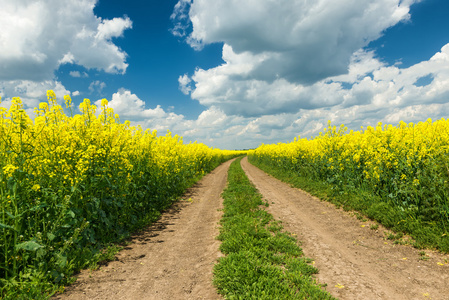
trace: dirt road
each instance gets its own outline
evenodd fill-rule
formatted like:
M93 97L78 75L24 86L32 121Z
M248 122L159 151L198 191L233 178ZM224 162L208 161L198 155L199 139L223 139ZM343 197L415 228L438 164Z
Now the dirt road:
M264 197L269 203L268 211L277 219L282 220L286 230L297 235L306 256L315 260L315 266L319 269L318 280L323 283L327 283L326 289L333 295L343 300L350 299L364 300L373 299L391 299L398 300L423 299L449 300L449 264L444 264L445 259L449 259L449 256L429 251L425 251L429 256L428 260L420 260L420 250L404 245L395 245L390 241L384 239L383 228L376 231L369 229L369 222L361 222L349 213L345 212L302 191L293 188L266 174L259 169L253 166L244 158L241 165L249 178Z
M251 165L246 158L242 160L243 168L248 176L269 203L268 211L277 219L281 219L286 230L297 235L306 256L314 259L315 265L319 270L318 281L327 284L326 290L341 300L354 299L360 300L383 299L422 299L449 300L449 264L444 263L449 256L426 250L427 260L420 259L420 251L409 246L396 245L385 239L381 226L375 231L369 228L370 222L361 222L348 213L277 180ZM82 271L76 283L54 299L217 299L221 299L212 284L212 268L219 256L219 243L215 238L218 234L218 223L222 213L218 210L222 204L221 193L226 183L227 171L231 162L227 162L205 177L184 196L186 200L182 200L163 216L159 222L134 237L133 243L117 255L118 260L101 267L95 271Z
M92 300L97 299L121 299L132 300L155 299L159 300L170 299L221 299L212 284L212 267L220 255L219 248L219 242L215 238L218 234L218 223L221 217L222 200L220 196L226 184L230 161L223 164L207 175L185 194L185 199L176 204L172 209L165 213L157 223L133 238L133 242L117 255L118 260L101 267L95 271L82 271L74 285L67 288L65 293L53 298L60 299Z

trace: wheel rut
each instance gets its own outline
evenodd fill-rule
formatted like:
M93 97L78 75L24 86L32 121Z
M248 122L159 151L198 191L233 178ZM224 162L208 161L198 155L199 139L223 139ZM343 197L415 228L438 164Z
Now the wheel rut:
M212 272L213 266L221 255L219 251L219 241L215 239L219 232L218 223L221 217L222 200L221 195L227 180L227 172L232 160L221 165L201 179L196 185L187 191L182 200L175 204L163 214L159 221L134 236L131 243L115 257L118 259L107 264L94 271L84 270L77 277L77 281L66 289L64 293L53 297L53 299L99 300L106 299L221 299L212 283Z
M362 222L358 220L350 213L337 208L328 202L324 202L298 189L292 187L268 175L248 162L246 157L241 162L242 167L250 180L269 203L268 211L277 219L281 220L286 230L297 235L306 256L312 258L319 272L316 278L321 284L327 284L325 289L339 299L392 299L396 300L425 299L449 299L449 264L442 264L449 256L434 251L426 250L428 260L422 260L418 250L410 246L404 245L396 245L392 242L385 240L382 226L377 230L371 230L368 222Z

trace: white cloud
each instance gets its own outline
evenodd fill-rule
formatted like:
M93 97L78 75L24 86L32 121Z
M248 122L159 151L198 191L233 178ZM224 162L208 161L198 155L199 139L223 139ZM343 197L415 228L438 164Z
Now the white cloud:
M158 118L158 119L166 117L167 113L158 105L155 109L146 109L144 101L130 91L122 88L112 95L112 99L109 103L108 106L114 109L115 112L119 114L122 118L127 119L138 121L149 118ZM96 101L96 106L100 106L101 100Z
M86 78L90 76L85 72L81 73L80 71L70 71L69 74L71 77L78 78L82 77Z
M255 64L248 75L250 79L262 80L270 82L280 77L292 83L311 84L328 77L346 73L353 53L373 40L379 38L384 30L398 23L409 19L409 7L414 1L387 0L369 1L341 0L296 1L286 0L275 1L267 0L254 1L220 0L215 1L195 0L190 6L189 17L184 24L191 22L193 28L187 40L192 47L199 49L204 45L218 42L222 42L231 47L236 54L245 53L252 58L250 62L260 55L264 56L263 62ZM186 14L186 6L190 1L181 1L176 4L184 9L174 11L174 15L184 21Z
M68 74L70 74L70 76L77 78L81 77L81 73L78 71L72 71Z
M214 1L194 0L190 1L179 1L173 13L172 19L177 27L184 31L178 37L184 37L193 48L200 50L206 45L214 43L223 43L223 64L209 69L197 68L191 76L184 75L179 77L180 90L208 108L198 120L192 121L188 134L192 136L198 136L216 146L227 148L254 147L261 143L272 143L290 141L297 135L308 137L319 134L330 119L335 125L344 124L357 131L361 126L376 125L379 121L394 124L401 120L415 122L446 117L449 109L449 44L445 45L440 51L430 58L407 68L400 68L400 64L388 65L377 58L375 50L369 50L365 48L370 42L377 39L389 28L399 23L410 21L409 7L421 0L384 0L372 1L340 0L295 1L245 0L220 0ZM209 124L210 134L202 135L200 124ZM219 119L220 128L213 125Z
M192 0L181 0L175 5L174 10L170 18L174 23L174 26L171 30L172 34L178 37L185 37L187 33L187 29L189 28L188 13Z
M220 110L214 107L211 107L211 108L202 112L199 116L197 120L197 125L201 127L215 127L224 125L225 121L227 120L227 116Z
M223 42L222 65L206 70L197 68L192 76L183 75L178 78L181 91L207 107L217 107L229 115L250 116L254 117L273 114L297 112L301 109L311 109L337 106L365 105L382 99L375 94L390 86L386 81L379 82L371 80L372 72L377 72L375 76L394 76L398 68L385 69L386 65L375 58L375 52L361 49L371 41L380 37L383 31L399 22L410 20L409 8L415 1L386 0L372 1L343 0L338 2L331 0L307 1L272 1L268 0L252 1L220 0L216 1L197 0L193 1L179 1L173 12L172 19L187 25L192 24L192 30L186 41L193 47L199 49L206 44Z
M126 60L126 53L111 42L111 38L121 36L125 30L131 28L131 22L129 18L115 18L111 20L104 20L96 16L93 11L97 0L74 0L60 1L56 0L36 1L19 0L13 1L0 0L0 23L0 76L0 80L27 80L40 81L53 79L53 72L63 63L75 63L89 69L93 68L112 73L124 73L127 67Z
M344 124L350 129L359 130L361 126L373 126L380 122L396 125L401 120L408 122L424 121L428 118L438 119L449 115L449 43L428 60L403 69L393 66L387 66L376 60L369 52L364 55L358 53L356 58L352 59L350 76L332 77L309 86L304 86L292 84L282 79L276 81L269 85L255 81L251 82L254 86L244 88L248 95L245 104L251 98L253 102L242 108L238 109L227 101L220 102L218 96L226 97L226 91L217 93L217 97L203 102L208 104L208 108L199 115L197 119L189 120L182 115L164 111L160 106L146 109L144 101L130 91L122 89L113 95L110 105L123 119L129 119L145 128L157 129L161 135L169 130L184 137L184 141L198 141L213 147L224 149L240 149L256 147L262 143L290 142L295 136L308 137L315 136L327 126L327 121L331 120L334 125ZM414 85L417 79L430 73L433 79L428 85L418 87ZM298 97L304 100L299 103L309 103L309 107L304 107L295 101ZM218 89L224 89L217 80ZM238 115L242 110L249 113ZM194 93L202 88L198 86ZM246 96L243 91L239 96ZM248 80L241 84L249 84ZM234 104L241 105L242 101ZM277 106L277 111L272 109Z
M192 90L192 86L191 88L190 84L192 81L187 74L183 74L185 75L179 76L178 80L179 84L179 87L183 94L188 95Z
M123 33L125 29L133 28L132 27L132 22L128 17L124 18L114 18L111 20L102 20L102 21L98 26L98 30L95 37L98 40L109 40L114 37L119 37L123 36Z
M66 53L63 57L63 58L58 61L58 65L65 64L71 64L75 63L75 59L74 55L70 52Z
M147 108L144 101L127 89L120 89L113 95L109 105L120 115L122 120L129 119L134 124L139 124L145 128L156 129L162 134L169 130L184 137L184 142L195 141L223 149L236 149L253 148L263 143L289 142L299 135L304 138L318 135L324 129L329 119L335 125L345 124L349 129L358 130L363 126L376 125L379 121L395 125L401 120L408 122L424 121L428 118L438 119L449 115L449 43L428 60L403 69L381 63L370 53L357 52L351 60L350 71L348 75L331 77L309 86L290 83L284 79L279 79L269 84L265 82L254 80L233 81L223 75L230 70L226 64L213 70L215 75L208 78L216 81L204 87L198 85L192 93L198 93L195 97L203 93L202 103L208 106L196 119L186 119L183 115L165 111L161 106ZM207 71L198 70L191 79L198 83L206 83ZM430 74L433 79L427 86L415 86L416 79ZM189 83L188 75L179 78L180 85ZM234 65L242 75L246 72L245 68L238 64ZM246 101L230 101L241 97ZM230 83L232 88L229 93L226 89ZM198 80L197 76L205 76L203 80Z
M40 102L46 102L47 98L46 94L48 90L53 90L57 96L57 100L60 105L63 105L63 96L71 93L58 81L49 80L38 82L23 80L25 81L0 81L0 93L2 96L2 102L0 106L9 108L11 97L20 97L26 111L30 117L34 116L34 108L38 106Z
M334 105L343 102L343 94L340 90L340 85L335 83L326 84L322 82L318 82L310 87L288 82L285 78L280 78L270 82L254 79L250 79L246 76L251 70L251 65L247 63L248 59L243 58L246 54L236 55L229 46L225 46L223 50L223 57L225 64L212 69L206 70L198 69L192 77L192 79L195 83L195 88L191 93L191 97L207 107L214 106L220 107L226 113L247 116L254 116L277 113L288 112L302 108L310 108L328 106ZM327 96L332 94L332 98ZM261 56L257 59L262 60Z
M166 111L159 105L149 108L143 100L129 90L121 89L113 94L109 104L120 116L146 128L157 129L162 134L169 130L184 137L184 141L194 140L225 149L257 147L260 143L290 142L295 136L309 137L318 134L330 119L336 126L342 123L353 129L382 122L395 124L401 120L414 122L447 117L449 110L449 44L427 60L407 68L387 65L376 58L376 53L362 48L381 35L384 30L398 23L409 19L409 7L417 1L383 0L374 1L346 0L289 1L251 0L180 0L176 6L171 18L174 22L173 35L187 39L191 46L198 49L210 43L223 42L223 64L210 69L197 69L191 76L185 74L178 77L179 88L185 95L189 94L207 108L195 119L189 120L169 107ZM54 89L61 102L64 94L70 94L60 82L50 80L60 64L78 64L88 69L95 68L114 73L124 73L126 69L126 54L111 42L125 31L133 25L128 17L103 20L93 14L94 0L66 1L63 5L54 0L31 3L24 0L8 1L1 0L0 24L4 24L0 33L0 77L2 106L7 105L11 96L21 96L28 109L45 100L47 89ZM90 91L100 93L106 87L104 82L96 80L89 87ZM48 12L50 3L59 12L54 21ZM429 78L425 85L415 84L422 77ZM72 71L71 76L85 76L86 72ZM13 37L22 37L12 44ZM81 95L78 90L71 95Z
M145 102L129 90L122 88L112 95L112 99L109 101L108 106L114 109L115 113L119 114L121 121L130 120L133 125L140 125L145 129L157 130L162 136L168 130L183 137L185 142L196 141L207 144L213 147L218 147L224 149L230 149L234 147L238 147L238 142L239 138L236 134L244 127L247 120L241 117L227 116L218 108L212 107L202 112L196 120L188 120L181 114L165 111L159 104L154 108L146 108ZM101 105L101 99L95 102L99 109ZM97 112L101 111L97 108Z
M106 83L105 83L101 81L97 80L92 82L91 83L88 88L91 93L94 93L101 94L102 90L106 87Z
M200 115L198 119L188 123L182 119L182 125L170 127L178 129L177 133L187 128L186 138L195 139L215 147L224 148L248 148L255 147L262 143L291 142L295 136L309 137L318 135L324 128L329 120L335 125L345 124L349 129L359 130L361 126L374 126L379 122L396 125L399 121L412 122L424 121L429 118L435 119L446 118L449 113L449 43L429 59L406 68L385 65L379 61L369 52L356 52L351 60L348 74L328 78L309 86L290 83L282 78L270 83L254 80L232 80L226 76L228 63L210 70L199 70L191 77L196 83L196 88L191 92L193 97L209 108ZM415 86L417 79L426 76L432 79L425 86Z
M95 16L93 10L98 0L70 0L64 1L52 0L38 1L18 0L14 1L0 0L0 93L4 96L2 106L6 105L11 97L21 97L29 114L33 115L32 110L41 101L46 101L46 92L50 89L55 91L58 101L63 102L63 96L68 94L79 95L79 90L71 93L56 79L54 73L61 64L76 64L88 69L96 69L111 73L125 73L127 67L126 60L126 53L115 45L111 39L123 35L124 30L131 28L132 23L128 17L106 20ZM99 92L104 88L105 84L99 81L92 83L89 89ZM73 71L68 74L73 77L88 77L86 72Z

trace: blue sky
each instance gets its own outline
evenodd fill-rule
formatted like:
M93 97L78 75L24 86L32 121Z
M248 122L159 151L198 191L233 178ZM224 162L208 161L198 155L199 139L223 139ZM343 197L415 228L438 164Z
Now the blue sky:
M146 128L157 129L161 135L169 130L184 137L184 141L196 141L224 149L239 149L256 147L262 143L289 142L296 136L307 137L316 136L330 120L336 125L344 124L354 130L381 122L396 125L399 121L416 122L449 117L449 0L322 0L318 1L292 0L167 0L161 1L75 0L57 1L0 0L0 87L1 105L7 107L12 97L20 96L31 116L34 107L46 99L46 89L53 89L62 103L63 95L70 94L76 106L86 97L94 103L105 97L120 116Z
M190 72L197 67L206 68L214 67L222 63L221 54L221 45L217 44L209 47L203 51L196 51L187 44L173 35L169 30L174 26L170 18L177 1L147 1L142 8L142 1L132 1L126 2L114 0L100 0L94 10L95 15L104 19L111 19L118 17L128 16L133 22L132 29L125 30L122 37L114 39L114 43L128 54L126 61L129 65L124 75L113 75L108 76L100 71L93 72L101 82L105 82L106 86L98 93L87 90L82 98L86 97L92 100L102 97L110 99L111 95L116 92L118 88L122 87L130 90L137 95L148 104L148 108L159 105L167 111L173 105L177 113L181 113L190 118L196 118L205 109L197 101L193 101L178 89L178 75ZM92 76L75 80L69 74L75 69L85 73L85 68L71 65L63 65L57 74L62 81L67 82L67 87L71 90L84 90L92 83Z

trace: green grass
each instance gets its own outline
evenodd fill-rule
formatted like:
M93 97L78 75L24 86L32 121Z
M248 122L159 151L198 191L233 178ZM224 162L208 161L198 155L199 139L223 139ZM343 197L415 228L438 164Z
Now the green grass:
M107 107L107 101L103 101L100 115L95 114L96 107L87 98L80 106L81 114L72 115L70 99L65 97L67 107L71 112L71 116L65 115L62 107L58 105L53 91L47 91L48 104L43 102L35 111L36 117L33 122L24 110L20 98L14 97L9 110L0 109L0 299L46 299L72 281L72 275L103 260L111 259L120 246L113 246L124 240L133 232L153 222L198 179L225 161L245 152L214 150L203 144L194 143L184 144L181 137L167 132L166 136L158 136L157 132L131 126L129 122L120 123L118 115Z
M106 262L114 260L116 255L123 247L127 242L132 233L152 224L160 218L162 212L169 207L180 198L185 189L201 179L203 175L197 175L190 178L185 178L186 182L183 187L173 191L171 195L164 195L158 198L158 202L153 201L153 208L149 210L133 210L136 215L134 224L127 224L126 230L118 231L102 240L97 240L90 245L82 244L78 241L82 238L81 229L78 235L72 235L64 245L69 246L75 245L68 255L61 249L54 247L57 254L54 259L48 261L43 256L36 266L29 265L27 269L20 271L18 275L5 279L0 276L0 299L4 300L29 299L44 300L48 299L53 295L64 291L65 286L72 284L76 280L73 276L80 270L85 269L95 269ZM38 248L39 244L27 243L23 243L24 247L27 252L39 254L40 248ZM58 269L43 273L42 269L53 263ZM57 223L60 220L52 220L49 224ZM97 212L92 207L92 214ZM136 196L136 200L144 201ZM0 255L3 249L0 245ZM124 213L125 209L123 208L120 212ZM103 228L105 232L109 228ZM110 214L111 218L116 216ZM217 161L216 166L221 162ZM84 224L90 224L85 221Z
M228 175L228 185L222 195L224 199L224 213L218 238L222 243L220 249L226 256L220 259L214 268L214 282L219 292L227 299L335 299L318 285L312 276L319 271L311 265L311 259L305 258L296 240L290 233L282 231L282 225L263 209L268 203L263 202L261 196L245 175L240 166L240 158L231 164Z
M368 219L374 220L395 232L401 235L406 234L410 235L413 240L412 245L419 249L427 248L436 249L445 253L449 253L449 236L446 232L446 229L438 223L426 221L419 218L413 218L403 209L398 208L392 201L385 201L371 191L353 187L337 186L331 182L314 179L296 172L282 168L250 156L247 158L254 165L278 179L289 184L294 187L300 188L305 191L323 200L333 203L338 207L342 207L345 210L351 210L358 211L357 215L359 219L364 219L365 215Z

